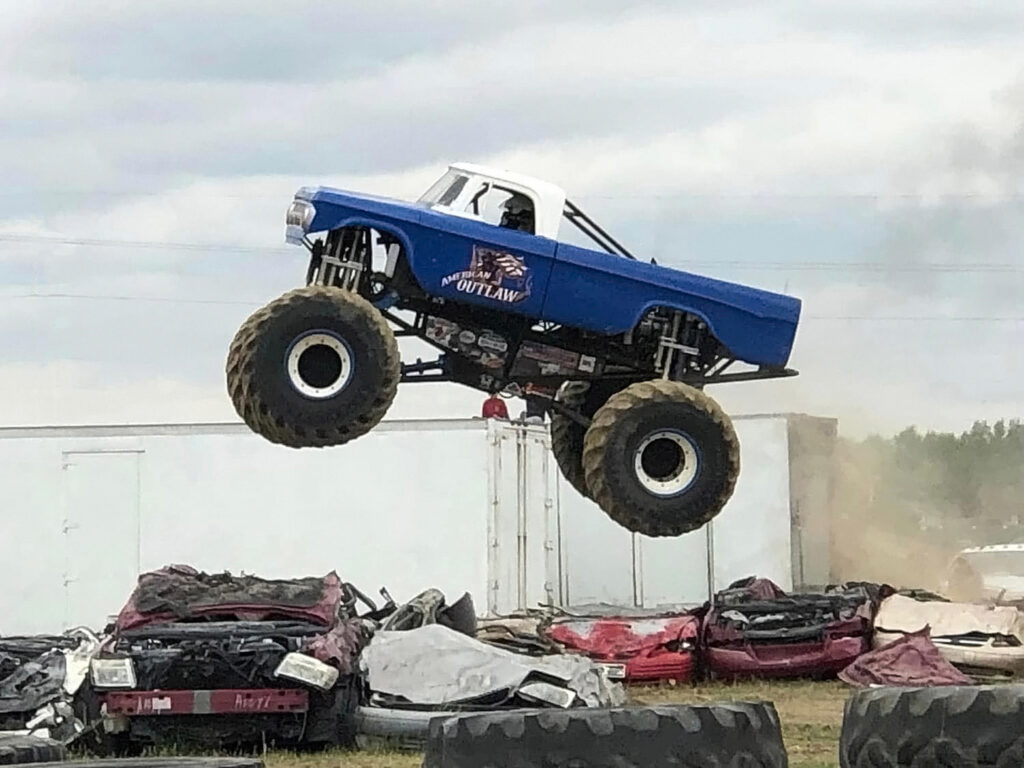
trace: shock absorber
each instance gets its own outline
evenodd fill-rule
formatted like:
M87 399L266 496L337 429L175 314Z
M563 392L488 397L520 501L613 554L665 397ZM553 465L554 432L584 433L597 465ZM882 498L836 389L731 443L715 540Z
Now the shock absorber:
M360 229L346 229L330 233L318 268L310 280L314 284L336 286L348 291L355 291L365 267L365 262L369 254L368 241L368 230Z
M655 368L660 374L663 379L672 379L685 365L687 359L699 355L699 348L680 342L684 321L686 322L685 335L688 339L692 334L692 326L697 320L678 310L673 310L671 320L663 323L658 349L656 353ZM686 357L680 359L679 353Z

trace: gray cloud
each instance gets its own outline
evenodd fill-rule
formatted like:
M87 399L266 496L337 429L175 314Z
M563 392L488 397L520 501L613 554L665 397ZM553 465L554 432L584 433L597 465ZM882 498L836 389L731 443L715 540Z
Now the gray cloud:
M485 4L466 1L413 3L385 0L367 4L310 2L221 2L216 4L194 0L140 3L119 0L98 6L63 0L21 19L7 54L21 72L46 78L73 75L78 79L111 81L202 82L327 82L375 71L399 59L427 55L452 46L477 42L482 57L487 56L486 40L496 34L520 31L527 37L533 28L580 18L599 17L613 24L615 17L673 5L667 0L639 4L621 0L590 0L585 4L544 2L540 0L502 0Z
M843 197L849 191L1014 190L1022 175L1021 93L1011 88L989 115L982 100L1021 59L1007 43L1022 35L1017 5L856 3L650 2L386 3L360 6L223 2L63 3L11 11L0 28L0 231L258 245L267 252L114 248L0 241L0 274L7 294L50 293L264 302L302 281L303 251L280 247L284 205L298 184L392 174L457 159L516 158L565 177L571 193L641 257L805 297L808 309L793 362L805 372L799 383L739 388L724 396L738 407L771 410L790 407L849 414L893 391L883 419L897 426L900 406L922 419L949 403L959 418L985 402L1019 404L1021 325L965 322L874 322L870 315L980 315L1018 312L1022 273L907 273L896 267L929 262L1021 262L1022 207L1013 201L911 205ZM27 393L37 403L70 401L81 387L126 398L126 413L146 413L154 381L171 379L177 398L196 398L215 410L224 406L222 373L227 344L250 305L5 297L0 290L0 334L14 387L28 389L37 362L73 361L84 370ZM885 260L890 272L765 268L763 263ZM861 320L814 319L846 313Z

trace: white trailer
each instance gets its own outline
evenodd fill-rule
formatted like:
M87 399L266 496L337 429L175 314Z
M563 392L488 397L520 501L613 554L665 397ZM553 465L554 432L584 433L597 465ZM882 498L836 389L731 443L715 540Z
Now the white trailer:
M643 606L697 604L734 579L755 574L773 579L784 588L828 581L830 456L836 433L834 420L790 415L736 417L742 448L742 470L734 497L709 527L676 539L649 539L621 529L562 479L550 454L547 427L474 419L387 421L355 444L322 450L296 450L275 446L235 423L17 428L0 429L0 481L3 492L0 634L51 632L79 624L100 627L123 604L140 572L171 563L186 563L208 571L243 571L269 577L290 577L335 571L370 595L383 585L400 601L434 585L453 598L470 591L481 614L499 614L545 602L564 605L598 602Z

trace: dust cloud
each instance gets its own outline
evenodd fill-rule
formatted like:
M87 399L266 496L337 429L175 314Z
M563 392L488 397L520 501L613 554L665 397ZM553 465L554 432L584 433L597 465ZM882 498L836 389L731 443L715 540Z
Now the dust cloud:
M886 446L870 441L859 443L840 438L835 451L832 515L831 556L834 581L868 581L944 593L944 582L950 561L963 544L961 533L939 525L928 525L929 510L926 506L910 502L900 490L900 482L891 482L892 468Z

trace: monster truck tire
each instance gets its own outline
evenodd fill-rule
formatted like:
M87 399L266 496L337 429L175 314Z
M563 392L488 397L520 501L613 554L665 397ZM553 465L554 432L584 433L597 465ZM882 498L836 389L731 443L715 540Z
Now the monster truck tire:
M656 380L632 384L612 396L598 409L584 438L583 465L590 496L606 514L626 529L650 536L677 536L698 529L718 514L731 496L740 470L740 445L730 419L714 401L701 391L680 382Z
M332 287L310 286L290 291L251 315L237 332L230 347L226 365L227 389L237 413L253 431L274 443L296 448L338 446L365 434L379 423L395 398L400 377L400 359L396 338L380 313L361 296Z
M923 688L880 688L857 691L846 702L840 737L839 755L841 768L895 768L939 765L967 768L990 766L1005 768L1024 765L1024 684L989 686L947 686Z
M589 498L582 461L582 457L586 428L556 411L552 411L550 428L552 453L562 474L574 489L583 496ZM620 384L613 385L580 381L568 381L558 390L555 400L577 410L587 418L592 418L597 409L607 400L610 395L622 388Z
M20 735L16 736L0 736L0 765L11 765L34 764L49 762L61 762L66 760L68 755L65 746L60 742L46 738Z
M492 768L578 766L590 768L635 766L645 768L692 766L729 766L784 768L788 760L775 707L770 702L703 705L673 705L609 709L550 709L461 715L432 722L423 763L424 768L477 768L486 765Z

